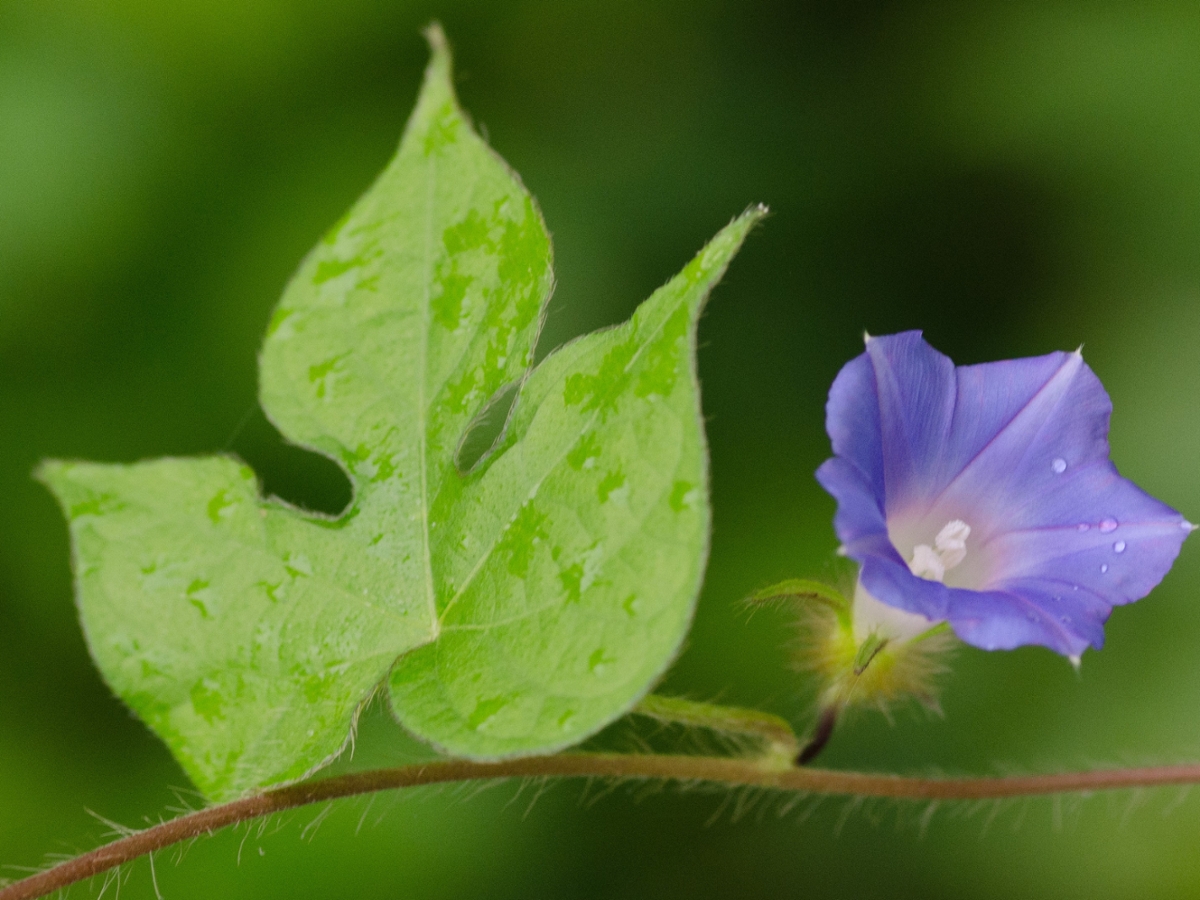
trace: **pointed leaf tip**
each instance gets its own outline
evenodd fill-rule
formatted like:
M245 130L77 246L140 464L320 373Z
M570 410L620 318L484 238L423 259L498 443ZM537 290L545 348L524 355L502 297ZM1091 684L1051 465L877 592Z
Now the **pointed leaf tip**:
M449 70L452 61L449 43L441 24L435 20L424 29L423 34L430 48L431 54L430 66L436 66Z
M457 99L453 86L453 58L450 44L440 23L434 21L422 31L430 50L430 58L425 70L418 107L432 94L449 94L457 107Z
M765 204L759 203L753 205L748 208L731 223L732 225L739 226L747 232L754 227L769 215L769 209Z

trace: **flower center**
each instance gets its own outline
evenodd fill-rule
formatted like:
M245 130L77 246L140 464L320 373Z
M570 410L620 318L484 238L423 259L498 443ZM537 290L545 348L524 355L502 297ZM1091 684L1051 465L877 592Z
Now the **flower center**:
M919 544L914 547L912 560L908 563L910 570L915 576L943 583L946 572L962 563L967 554L966 541L972 529L962 520L956 519L947 523L936 535L933 546L926 544Z

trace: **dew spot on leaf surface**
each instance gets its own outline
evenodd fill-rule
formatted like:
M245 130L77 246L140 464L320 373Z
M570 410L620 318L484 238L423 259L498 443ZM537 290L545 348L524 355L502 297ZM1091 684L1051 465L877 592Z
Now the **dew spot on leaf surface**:
M577 471L594 467L596 459L600 456L601 448L599 438L594 431L589 431L581 438L569 452L567 456L568 464Z
M265 581L261 581L256 584L257 587L261 588L269 600L273 603L277 603L282 599L283 593L281 589L283 588L283 582L274 583Z
M235 504L235 500L231 499L225 490L220 490L209 502L207 508L207 513L210 520L215 524L219 524L221 520L225 515L227 510Z
M601 480L597 488L597 495L599 500L602 504L607 502L611 494L624 486L626 482L626 478L623 472L619 470L607 472Z
M217 683L210 679L202 679L194 684L190 692L191 703L196 714L207 720L210 724L217 720L225 718L223 706L223 700Z
M630 379L629 366L637 351L637 346L633 339L614 346L605 356L598 370L593 373L579 372L570 375L565 381L563 398L567 406L581 405L583 410L599 410L607 412L614 408Z
M498 549L508 557L508 571L517 577L523 579L527 577L536 544L547 539L548 535L545 526L547 517L534 506L532 501L527 501L521 508L499 542Z
M584 566L580 563L575 563L560 572L559 578L566 592L566 603L577 603L581 597L582 584L584 576Z
M320 285L334 279L363 264L364 260L357 258L345 260L320 260L312 277L313 284Z
M108 493L94 494L90 499L71 505L69 513L72 518L76 518L84 516L99 516L106 515L121 511L127 505L114 494Z
M308 367L308 380L316 386L316 396L323 399L326 395L327 380L345 358L349 356L349 352L345 352Z
M699 499L699 493L696 485L690 482L679 480L674 483L669 499L670 508L678 513L693 507Z
M288 574L294 579L300 577L311 577L313 572L312 564L306 555L302 554L288 554L284 559L284 567Z
M520 224L510 219L506 223L499 249L498 275L503 283L518 290L512 325L515 329L524 329L535 320L541 309L543 298L541 294L538 274L546 251L546 240L531 199L526 199L523 217Z
M476 209L471 209L463 220L443 230L442 241L447 253L453 256L472 250L483 248L494 248L495 244L489 233L489 224Z
M605 648L599 648L592 653L589 658L588 663L589 670L595 675L600 676L606 673L611 664L616 661L615 657L609 655Z
M437 111L429 126L425 137L423 149L426 157L439 152L452 145L457 141L461 120L452 101L447 100Z
M487 722L493 718L513 701L512 695L505 695L479 700L468 717L467 721L470 728L479 729L486 727Z
M458 274L443 274L437 279L441 289L432 301L432 306L434 321L448 330L453 331L458 329L463 320L463 303L468 288L473 280L470 276Z
M304 681L304 694L306 699L311 703L316 703L326 696L328 691L328 683L332 680L330 675L326 673L312 675Z
M211 584L206 580L197 578L191 582L186 591L186 595L189 601L200 613L202 618L206 619L210 618L209 611L205 602L207 588Z
M455 382L447 384L445 396L444 408L455 414L466 413L475 402L480 399L480 390L481 372L477 369L473 368L464 373L462 377Z
M289 318L295 314L295 310L280 306L274 311L269 322L267 333L268 337L275 335Z
M647 351L644 365L639 374L635 391L637 396L646 397L652 394L663 396L670 395L680 374L680 359L683 339L687 337L691 311L681 305L665 323L661 334Z
M560 580L566 593L566 603L574 603L579 601L584 593L597 583L604 553L603 545L597 542L583 552L578 560L560 572ZM562 549L556 547L551 554L557 562L562 555Z
M374 473L369 477L374 484L388 480L396 473L396 469L390 454L385 451L382 451L374 457L372 461L375 467Z

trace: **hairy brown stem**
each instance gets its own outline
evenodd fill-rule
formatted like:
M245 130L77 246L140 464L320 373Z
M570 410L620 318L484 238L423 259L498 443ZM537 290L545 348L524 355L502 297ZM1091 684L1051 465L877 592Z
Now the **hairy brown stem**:
M186 840L253 819L323 801L418 785L517 778L579 778L648 779L752 787L817 794L926 800L976 800L1200 783L1200 763L1172 766L1114 769L1025 776L970 778L925 778L804 768L774 768L752 759L668 755L594 754L559 754L488 763L448 760L352 774L303 783L201 810L141 831L0 889L0 900L32 900Z

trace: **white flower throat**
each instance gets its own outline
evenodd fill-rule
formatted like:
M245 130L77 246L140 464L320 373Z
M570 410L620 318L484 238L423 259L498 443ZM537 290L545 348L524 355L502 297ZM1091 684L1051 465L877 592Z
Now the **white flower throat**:
M947 523L936 535L933 546L926 544L919 544L914 547L912 560L908 564L911 572L918 577L943 583L946 572L962 563L967 554L966 541L972 530L964 521L956 519Z

